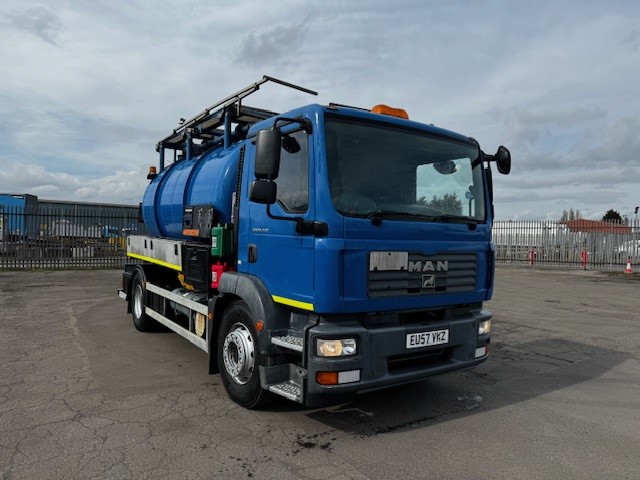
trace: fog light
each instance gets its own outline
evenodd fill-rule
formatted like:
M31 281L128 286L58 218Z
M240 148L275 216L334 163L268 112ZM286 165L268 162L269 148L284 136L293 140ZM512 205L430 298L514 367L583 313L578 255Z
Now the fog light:
M478 335L486 335L490 333L491 329L491 320L486 320L484 321L479 323L478 331Z
M316 342L317 347L316 352L317 356L330 357L345 356L354 355L356 352L356 343L355 339L350 338L348 339L333 339L329 340L325 339L317 339Z

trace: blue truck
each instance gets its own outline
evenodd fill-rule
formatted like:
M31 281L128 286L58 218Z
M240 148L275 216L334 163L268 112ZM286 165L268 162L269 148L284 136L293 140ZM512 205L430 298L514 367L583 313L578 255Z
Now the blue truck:
M39 232L38 213L38 201L36 196L27 194L0 194L0 241L21 241L36 238Z
M488 359L492 314L482 306L492 295L494 275L494 247L491 240L493 205L491 162L504 174L510 173L510 152L502 145L494 155L485 154L475 139L410 119L404 110L381 105L366 109L337 104L304 106L281 114L245 105L242 101L267 81L312 94L316 92L265 75L261 80L229 96L182 123L157 144L159 165L151 167L140 211L149 235L127 236L127 255L137 262L125 265L119 296L125 300L137 331L149 331L165 325L209 354L209 373L218 373L231 400L247 408L257 408L278 396L312 407L348 401L358 394L416 381L434 375L474 366Z

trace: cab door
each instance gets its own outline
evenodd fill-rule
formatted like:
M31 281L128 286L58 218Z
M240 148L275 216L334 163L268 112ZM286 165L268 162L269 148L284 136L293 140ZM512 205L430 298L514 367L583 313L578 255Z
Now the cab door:
M314 293L314 235L296 232L296 218L310 221L314 219L314 204L311 189L313 182L313 154L311 136L302 130L298 129L283 134L282 139L279 174L276 180L277 188L276 203L269 207L272 216L268 216L266 205L248 201L248 206L250 223L247 234L247 272L260 278L276 302L313 311ZM250 181L253 177L254 156L252 154L246 169Z

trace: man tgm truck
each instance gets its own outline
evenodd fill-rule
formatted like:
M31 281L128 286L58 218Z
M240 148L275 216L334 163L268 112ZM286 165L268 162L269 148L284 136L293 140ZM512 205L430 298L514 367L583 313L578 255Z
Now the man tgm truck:
M136 329L146 331L164 325L210 354L209 372L218 373L231 399L246 408L257 408L275 394L310 407L342 402L360 394L483 363L489 353L491 314L482 304L492 296L495 252L491 239L493 207L491 162L505 175L510 169L510 152L501 146L495 155L484 154L476 139L412 120L404 110L381 105L366 109L337 104L304 106L281 114L245 105L242 101L268 81L313 94L317 93L268 76L221 101L181 124L157 144L160 165L152 167L140 210L149 235L127 237L127 255L139 263L126 265L119 296L126 300Z

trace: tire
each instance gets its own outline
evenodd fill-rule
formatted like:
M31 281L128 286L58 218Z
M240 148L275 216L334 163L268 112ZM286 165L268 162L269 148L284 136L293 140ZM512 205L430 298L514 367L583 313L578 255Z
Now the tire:
M134 275L131 291L131 309L134 326L139 332L146 332L153 331L157 323L144 312L146 292L142 278L140 274Z
M246 303L242 301L234 301L224 312L217 339L217 359L222 383L229 397L236 403L248 409L254 409L264 405L272 399L272 395L261 387L258 366L263 364L263 358L259 351L257 335L251 313Z

